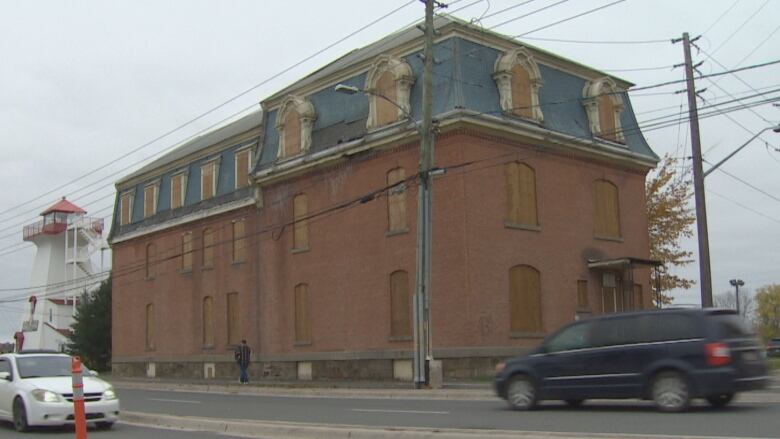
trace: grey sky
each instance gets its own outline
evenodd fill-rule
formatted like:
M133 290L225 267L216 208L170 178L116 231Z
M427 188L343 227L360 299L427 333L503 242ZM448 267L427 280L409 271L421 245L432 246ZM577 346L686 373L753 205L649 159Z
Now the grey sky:
M10 289L28 286L35 247L20 244L23 224L36 222L38 213L64 195L96 216L110 216L115 180L141 165L136 163L249 106L356 47L363 46L423 17L423 3L405 0L269 1L19 1L0 0L0 188L0 301L20 295ZM687 30L692 36L704 34L698 43L704 51L693 55L705 73L745 66L780 59L780 2L761 0L653 1L629 0L531 34L527 37L599 41L672 40ZM780 151L780 135L768 133L745 148L722 168L768 194L764 194L718 171L707 177L709 223L714 292L728 291L728 278L741 277L749 290L780 280L776 267L780 254ZM631 81L639 87L682 78L683 70L670 68L683 60L682 46L668 41L648 44L581 44L528 39L523 41ZM484 16L481 25L507 35L517 35L612 2L608 0L573 0L553 7L557 0L538 0L497 14L521 0L451 0L450 12L471 4L453 15L467 20ZM745 130L725 116L710 117L700 122L705 159L714 163L762 129L780 120L780 109L764 104L751 111L729 113ZM697 82L709 102L754 94L747 85L765 93L778 88L779 65L738 73L743 82L731 75ZM683 94L673 94L681 85L631 93L632 104L641 122L686 108ZM690 156L688 125L681 125L645 132L647 140L657 153ZM25 302L0 303L0 341L9 340L19 325ZM199 121L123 159L115 159L262 82L259 87ZM330 49L275 78L282 71L404 4L408 6ZM675 294L679 303L698 303L698 289ZM694 263L680 273L698 280L698 268ZM549 9L494 28L498 24L545 7ZM64 188L53 189L96 169L95 173ZM621 71L625 69L657 68L652 70ZM695 250L695 240L685 244Z

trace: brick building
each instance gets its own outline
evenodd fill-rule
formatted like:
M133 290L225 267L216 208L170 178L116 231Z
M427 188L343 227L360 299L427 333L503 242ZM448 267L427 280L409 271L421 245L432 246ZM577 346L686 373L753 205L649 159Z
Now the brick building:
M411 301L415 282L417 173L422 86L422 32L411 27L350 53L261 102L262 110L188 143L118 182L115 220L110 237L114 253L113 365L115 374L204 377L236 375L231 349L244 337L255 351L250 372L255 378L411 378L412 336ZM443 362L445 377L488 375L496 360L514 355L574 318L651 306L644 181L657 159L640 133L627 93L628 82L505 37L456 21L437 17L434 72L435 166L446 171L434 179L431 319L433 356ZM337 92L339 84L367 91L350 95Z

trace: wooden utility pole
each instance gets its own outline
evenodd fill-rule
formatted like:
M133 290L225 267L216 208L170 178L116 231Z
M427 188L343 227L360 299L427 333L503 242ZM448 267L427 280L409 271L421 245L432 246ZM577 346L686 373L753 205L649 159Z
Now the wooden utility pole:
M713 306L712 289L706 206L700 137L696 96L690 47L691 41L687 32L682 37L684 50L689 114L689 122L691 133L693 170L695 201L697 224L700 280L701 306L704 308Z
M432 359L430 313L431 267L432 202L431 198L432 182L430 173L433 161L432 101L433 93L432 80L434 28L433 21L433 12L435 0L425 0L425 29L423 84L421 135L419 166L419 175L420 179L418 201L417 229L416 289L414 297L414 349L413 370L415 387L419 388L430 384L430 363Z

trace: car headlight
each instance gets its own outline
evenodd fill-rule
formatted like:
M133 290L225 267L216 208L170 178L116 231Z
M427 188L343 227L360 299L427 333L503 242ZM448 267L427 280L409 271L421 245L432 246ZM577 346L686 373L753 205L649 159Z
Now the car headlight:
M31 392L34 399L40 402L50 403L63 402L64 400L60 395L54 392L48 390L40 389L36 389Z
M103 393L103 398L106 400L112 400L117 399L117 397L115 391L111 388L107 388Z

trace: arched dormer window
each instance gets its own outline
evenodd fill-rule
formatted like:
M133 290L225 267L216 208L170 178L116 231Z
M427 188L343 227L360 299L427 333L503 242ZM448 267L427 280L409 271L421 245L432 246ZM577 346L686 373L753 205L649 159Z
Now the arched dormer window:
M366 127L370 130L395 122L404 118L411 113L410 96L411 88L415 81L411 67L406 61L398 58L382 55L375 61L369 70L366 79L365 89L369 91L369 113Z
M312 142L311 135L314 122L316 119L316 113L313 105L305 98L290 95L282 103L278 112L275 127L279 134L279 141L277 158L281 159L295 156L309 151Z
M501 108L505 113L539 122L543 122L543 115L539 99L539 90L543 84L538 66L532 54L526 48L517 48L504 53L496 60L493 77L498 87Z
M615 83L612 79L606 77L600 79L588 82L583 89L583 104L585 108L589 122L590 128L593 135L615 142L624 143L624 137L620 120L620 115L624 107L623 100L620 91Z

